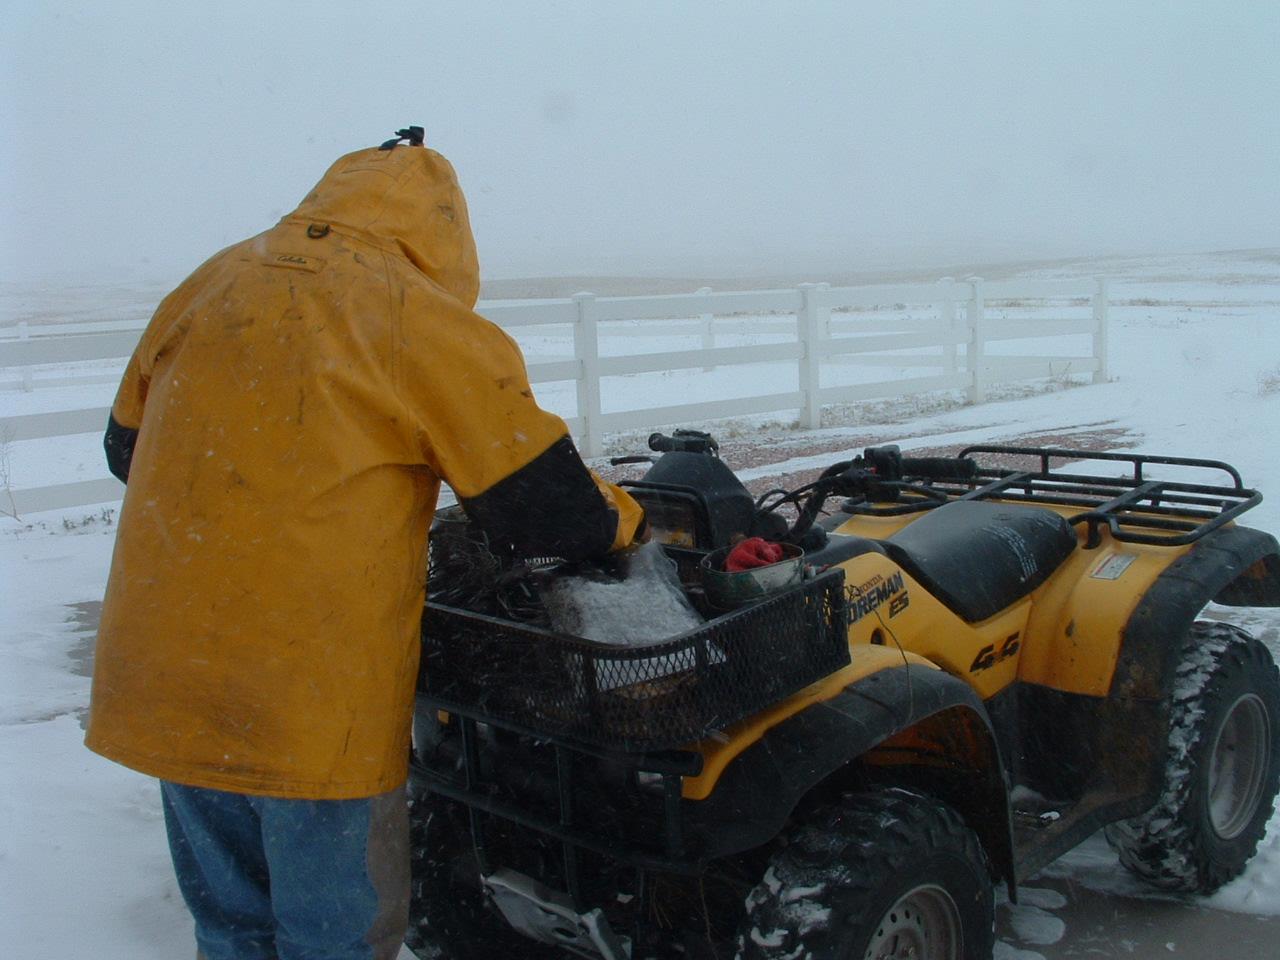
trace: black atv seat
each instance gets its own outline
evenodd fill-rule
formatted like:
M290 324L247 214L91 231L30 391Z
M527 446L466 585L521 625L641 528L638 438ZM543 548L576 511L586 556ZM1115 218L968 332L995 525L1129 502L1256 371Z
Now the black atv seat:
M963 499L939 506L882 542L888 556L966 622L977 622L991 617L1040 586L1076 548L1078 539L1066 519L1048 509Z

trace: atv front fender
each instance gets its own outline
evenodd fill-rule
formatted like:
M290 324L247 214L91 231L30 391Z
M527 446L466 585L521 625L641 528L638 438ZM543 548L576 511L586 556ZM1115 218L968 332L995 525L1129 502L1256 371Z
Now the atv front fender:
M708 859L733 854L762 845L777 836L794 809L809 792L831 781L837 789L851 764L862 759L877 771L906 766L931 773L928 788L958 810L979 836L996 873L1012 885L1014 878L1011 821L1005 774L986 709L972 689L961 680L927 665L904 665L883 669L850 684L831 698L816 702L767 730L726 767L706 800L683 801L686 835L708 844L700 853Z

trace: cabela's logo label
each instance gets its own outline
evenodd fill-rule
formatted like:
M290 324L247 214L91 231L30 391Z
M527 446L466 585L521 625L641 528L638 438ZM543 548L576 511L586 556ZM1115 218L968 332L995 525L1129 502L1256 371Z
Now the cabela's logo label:
M277 255L272 259L267 261L268 265L290 269L302 270L315 273L323 267L324 261L320 259L299 254L292 254L286 253Z
M895 616L909 606L909 594L906 590L903 575L899 572L886 579L879 574L860 586L852 586L846 589L846 596L849 606L851 623L855 623L884 604L886 600L890 602L890 617Z

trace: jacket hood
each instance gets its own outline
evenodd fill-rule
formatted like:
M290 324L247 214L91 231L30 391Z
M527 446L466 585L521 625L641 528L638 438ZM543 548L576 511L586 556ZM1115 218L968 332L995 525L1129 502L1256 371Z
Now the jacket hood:
M372 148L350 153L335 162L289 218L327 223L339 231L346 227L392 246L437 285L472 309L479 293L479 267L465 202L452 166L441 154L421 146L400 146L387 150Z

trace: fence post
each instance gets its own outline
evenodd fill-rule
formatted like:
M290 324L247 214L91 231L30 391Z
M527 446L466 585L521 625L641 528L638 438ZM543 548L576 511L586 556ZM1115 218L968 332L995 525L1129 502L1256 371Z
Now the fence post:
M804 398L804 407L801 413L801 427L805 429L818 429L821 425L820 362L819 344L823 327L823 313L829 318L829 307L824 310L826 298L822 296L820 285L811 283L803 283L798 286L800 304L797 316L797 335L803 346L799 371L800 389Z
M1108 381L1108 329L1109 317L1107 281L1103 278L1097 278L1092 300L1092 313L1094 328L1092 339L1092 355L1099 361L1099 365L1092 378L1093 383L1103 383Z
M598 328L594 293L580 292L573 295L577 314L574 330L574 348L579 367L579 376L577 382L577 410L580 421L581 451L584 456L600 456L603 452L603 439L600 421L601 411Z
M944 346L945 368L947 373L954 374L957 370L957 348L954 339L956 315L955 304L956 295L954 278L948 276L939 279L937 289L938 289L937 300L940 320L946 329L947 336L953 338Z
M970 294L967 310L967 321L969 336L966 352L966 366L970 379L968 390L968 401L973 404L983 403L986 398L986 381L984 350L985 344L985 331L983 279L979 277L971 277L967 279L970 287Z
M831 301L825 296L821 296L819 306L820 316L824 338L831 339L833 335L831 310L829 305ZM822 291L828 291L832 288L830 283L824 281L817 284L817 288Z
M22 368L21 376L23 392L32 392L34 387L33 374L30 366L27 365ZM28 322L26 320L18 321L17 327L18 333L18 339L24 341L30 339Z
M704 313L700 315L701 345L702 350L709 350L715 348L714 316L710 313ZM712 294L712 288L705 286L697 289L696 294L701 296ZM715 366L704 366L702 371L707 372L714 370Z

